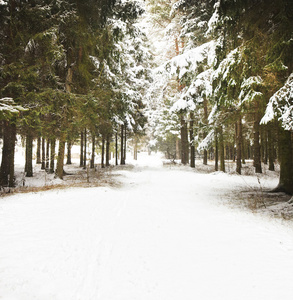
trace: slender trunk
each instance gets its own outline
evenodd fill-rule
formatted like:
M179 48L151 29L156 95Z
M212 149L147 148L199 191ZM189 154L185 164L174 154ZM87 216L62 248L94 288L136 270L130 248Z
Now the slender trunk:
M137 138L135 138L134 145L134 160L138 160L137 159L138 145Z
M262 131L262 139L261 146L263 150L263 162L266 166L268 163L268 131L267 126L262 126L261 129L262 127L261 133Z
M204 125L203 138L206 138L207 134L207 130L208 116L207 101L205 98L203 103L204 107ZM203 164L206 165L207 165L208 159L208 154L207 150L204 150Z
M223 133L223 128L220 124L219 129L219 148L220 164L220 171L225 172L225 153Z
M242 151L241 149L242 153L242 164L246 164L245 157L246 159L246 151L245 147L246 141L243 137L242 139Z
M68 165L72 164L71 156L71 152L72 144L69 140L67 143L67 160L66 164Z
M193 129L194 123L193 117L194 119L194 114L192 113L190 113L190 167L195 168L195 152L194 137L194 133Z
M117 167L118 163L118 134L116 131L115 138L115 164Z
M87 154L87 132L85 128L84 133L84 153L83 166L84 170L86 168Z
M188 138L188 134L187 123L184 119L184 117L185 116L181 115L181 163L185 165L186 164L188 164L189 160L188 155L189 157L189 151Z
M218 132L216 128L215 130L215 171L218 171L218 164L219 156L218 141Z
M9 167L9 187L14 187L15 185L15 180L14 167L15 151L16 133L16 125L17 124L13 123L11 125L11 133L10 148L11 152L10 150Z
M52 138L50 144L50 168L49 173L54 173L55 171L55 150L56 142L55 138Z
M65 148L66 142L66 137L67 135L65 129L67 128L66 119L67 121L67 117L66 108L62 113L62 118L65 122L61 124L61 132L59 141L59 145L57 161L57 166L56 170L57 176L62 180L65 173L63 169L64 165ZM71 67L69 67L67 71L65 86L66 93L70 94L71 92L71 87L73 75L73 71Z
M106 167L110 166L110 136L108 135L106 139Z
M42 163L41 158L41 139L42 138L38 137L37 142L37 154L36 152L37 157L36 162L37 164L41 164Z
M83 135L83 131L81 131L80 136L80 167L82 167L84 165L83 160L84 159L83 150L84 146L83 145L84 140Z
M125 123L124 130L124 156L123 161L124 159L124 164L126 164L126 160L127 144L127 126Z
M103 136L102 141L102 147L101 162L101 167L104 168L105 166L104 162L105 150L105 140Z
M259 122L260 124L259 111L259 106L257 102L256 103L254 119L254 162L255 172L258 173L262 173L261 160L261 152L259 140L260 136L260 132L259 128L260 128Z
M95 166L95 136L93 132L92 135L92 153L90 167L92 170Z
M181 157L180 145L180 141L177 137L176 142L176 158L178 161Z
M275 170L274 165L275 158L274 157L274 147L272 135L272 126L270 123L268 126L268 154L269 166L269 170L273 171Z
M32 137L30 133L29 132L26 136L26 156L25 169L26 177L33 177L33 166L32 162L33 158L33 141Z
M42 160L41 165L41 169L44 170L46 166L45 165L45 161L46 157L44 156L46 156L45 151L45 140L43 136L42 138L42 154L41 156Z
M124 125L121 125L121 155L120 164L123 165L125 164L124 155Z
M242 155L241 151L242 147L242 120L240 115L236 123L236 151L237 155L236 160L236 172L239 174L241 174L241 168L242 166L241 161Z
M49 153L50 147L50 143L49 139L47 139L46 148L46 160L45 169L48 170L49 168L49 156L50 158Z

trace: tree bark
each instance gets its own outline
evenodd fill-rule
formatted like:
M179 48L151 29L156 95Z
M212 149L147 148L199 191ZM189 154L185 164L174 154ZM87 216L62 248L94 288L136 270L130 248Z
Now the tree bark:
M43 136L42 138L42 152L41 159L42 157L41 168L43 170L45 170L45 166L46 168L45 163L46 158L45 155L46 157L45 150L45 140Z
M46 148L46 160L45 169L48 170L49 168L49 156L50 158L49 153L50 145L50 141L51 140L47 139Z
M272 125L270 124L268 124L268 154L269 166L269 170L273 171L275 170L274 163L275 159L274 154L274 147L272 133Z
M260 136L260 130L259 132L260 124L259 126L260 121L259 112L259 106L257 103L255 108L254 123L254 162L255 172L258 173L262 173L261 158L261 152L259 140Z
M280 174L278 187L275 189L278 191L282 191L292 195L293 193L293 160L292 139L292 135L290 131L287 131L280 127L279 132L279 147L280 169Z
M194 129L193 131L194 122L193 117L194 119L194 114L192 113L190 113L190 167L195 168L195 153L194 136Z
M9 187L14 187L15 185L14 163L15 157L15 151L16 133L16 125L17 124L13 123L11 125L11 133L10 150L11 150L10 153L9 172Z
M101 162L101 167L104 168L105 166L104 162L105 150L105 139L103 136L102 141L102 147Z
M61 179L63 179L64 171L63 172L64 158L65 150L66 138L66 134L63 132L62 132L60 137L59 144L58 154L57 163L57 170L56 168L57 176Z
M203 102L204 108L204 125L203 138L206 138L207 134L207 130L206 126L207 128L208 116L207 101L205 98ZM204 151L203 164L206 165L207 165L208 159L208 153L206 149Z
M67 143L67 159L66 164L68 165L72 164L71 156L71 152L72 144L69 140Z
M121 125L121 155L120 164L123 165L125 164L124 155L124 125Z
M124 164L126 164L126 160L127 144L127 126L125 123L124 128L124 154L123 161L124 159Z
M110 165L110 137L111 136L107 135L106 142L106 167L109 167Z
M188 164L189 160L188 155L189 157L189 151L188 138L188 134L187 123L184 119L184 116L182 115L180 116L181 124L181 163L185 165L186 164Z
M96 134L92 133L92 153L90 167L91 169L95 168L95 135Z
M118 163L118 134L116 131L115 138L115 164L117 167Z
M218 131L219 130L215 129L215 171L218 171L218 164L219 156L218 141Z
M36 156L37 154L36 162L37 164L41 164L42 163L41 158L41 139L42 138L38 137L37 142L37 151Z
M242 120L240 115L236 123L236 151L237 155L236 160L236 172L239 174L241 174L242 162L241 160L242 156L241 149L242 151Z
M29 132L26 136L26 156L25 169L26 177L33 177L33 162L32 164L33 156L33 139L30 133Z
M225 172L225 151L224 142L223 131L223 127L220 125L218 129L219 137L219 148L220 164L220 171Z
M84 157L83 152L84 147L83 144L84 140L83 135L83 131L81 131L80 136L80 167L83 167L84 163L83 162Z
M52 173L52 175L55 171L55 150L56 142L55 138L52 138L50 144L50 168L49 173Z
M134 160L137 160L138 146L137 138L135 136L134 141Z
M3 122L3 143L2 158L0 172L0 185L2 186L6 186L13 187L15 183L14 178L14 153L15 149L16 131L16 126L14 122L4 121Z
M85 128L84 133L84 154L83 152L84 156L83 162L83 166L84 170L86 168L87 156L87 131Z

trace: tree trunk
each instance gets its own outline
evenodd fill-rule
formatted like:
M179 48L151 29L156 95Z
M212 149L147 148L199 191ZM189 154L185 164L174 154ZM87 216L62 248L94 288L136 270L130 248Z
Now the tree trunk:
M67 143L67 160L66 164L68 165L72 164L71 156L71 152L72 144L69 140Z
M274 147L272 135L272 125L270 124L268 124L268 154L269 166L269 170L273 171L275 170L274 165L275 158L274 155Z
M45 169L48 170L49 168L49 157L50 157L49 155L50 143L49 139L47 139L46 148L46 160Z
M194 119L194 114L192 113L190 113L190 167L195 168L195 153L194 136L194 129L193 131L194 122L193 117Z
M265 165L269 164L268 163L268 131L267 126L263 126L260 128L264 129L260 131L263 133L261 134L262 136L261 143L261 147L263 150L263 160L262 160Z
M33 156L33 141L32 137L30 133L29 132L26 136L26 156L25 169L26 177L33 177L33 162L32 164Z
M12 122L7 121L3 121L3 142L2 159L0 173L0 182L1 186L6 186L13 187L15 183L14 172L14 153L15 149L16 133L16 125Z
M125 164L124 155L124 125L121 125L121 155L120 164L123 165Z
M105 166L104 162L105 150L105 140L103 136L102 138L102 147L101 162L101 167L104 168Z
M241 151L242 147L242 120L240 115L236 123L236 155L237 153L236 162L236 172L239 174L241 174L242 160L241 162L242 155Z
M37 154L36 162L37 164L41 164L42 163L41 158L41 139L42 138L38 137L37 142L37 151L36 156Z
M215 130L215 171L218 171L218 164L219 156L218 141L218 132L216 128Z
M118 163L118 134L116 131L115 138L115 164L117 167Z
M137 138L135 136L134 143L134 160L137 160L138 146Z
M10 155L9 172L9 187L14 187L15 185L15 178L14 169L15 151L16 133L16 125L17 124L13 123L11 125L11 133L10 150Z
M259 106L257 103L255 108L254 123L254 162L255 172L258 173L262 173L261 160L261 152L259 140L260 136L260 130L259 132L260 124L259 126L260 121L259 112Z
M278 191L282 191L288 193L292 195L293 193L293 164L292 135L290 131L287 131L282 128L280 128L279 133L279 147L280 169L280 175L278 187L275 189Z
M205 98L203 102L204 108L204 125L203 138L206 138L207 134L207 130L208 116L207 101ZM207 165L208 159L208 153L206 149L204 151L203 164L206 165Z
M96 134L92 133L92 154L91 158L90 167L91 169L95 168L95 135Z
M182 115L180 116L181 122L181 163L185 165L186 164L188 164L189 160L188 155L189 157L189 151L188 138L188 134L187 123L184 119L184 116Z
M123 161L124 159L124 164L126 164L126 160L127 144L127 126L125 123L124 128L124 154Z
M57 175L60 179L63 179L64 171L63 172L64 158L65 150L66 138L66 134L63 132L60 137L59 144L58 154L57 163L57 167L56 171Z
M84 142L83 135L83 131L81 131L80 134L80 167L84 166L83 165L83 157L84 159L83 152L83 140Z
M83 152L84 156L83 162L83 166L84 170L86 168L87 156L87 131L85 128L84 133L84 154Z
M178 161L181 157L180 145L180 141L177 137L176 140L176 158Z
M46 158L45 149L45 140L43 136L42 138L42 154L41 158L42 156L41 169L44 170L45 170L45 166L46 168L45 163Z
M110 136L108 135L106 139L106 167L109 167L110 165Z
M62 113L62 118L64 122L61 126L61 130L59 142L59 147L58 151L57 164L56 170L57 176L62 180L65 173L63 169L64 165L65 148L66 142L66 137L67 135L65 129L67 128L66 119L67 121L66 106L64 110ZM66 93L70 94L71 93L71 89L73 74L73 70L69 63L68 65L70 66L67 71L65 83L65 87Z
M223 127L220 125L218 129L219 137L219 148L220 164L220 171L225 172L225 153L223 131Z
M52 175L55 171L55 150L56 142L55 138L52 138L50 144L51 147L50 152L50 168L49 173L52 173Z

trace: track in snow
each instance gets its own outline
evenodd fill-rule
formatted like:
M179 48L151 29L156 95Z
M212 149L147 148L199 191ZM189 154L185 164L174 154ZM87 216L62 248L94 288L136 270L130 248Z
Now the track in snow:
M231 210L219 204L220 195L230 187L225 178L180 170L170 170L162 168L136 168L132 171L120 171L123 187L118 189L107 188L73 189L25 195L17 195L0 200L0 299L11 300L58 300L132 300L223 299L288 300L293 298L292 274L293 266L293 230L275 222L243 212Z

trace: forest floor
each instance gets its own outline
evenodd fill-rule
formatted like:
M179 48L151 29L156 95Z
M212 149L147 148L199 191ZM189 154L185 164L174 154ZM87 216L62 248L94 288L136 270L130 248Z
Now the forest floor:
M179 161L164 160L161 154L156 154L157 164L166 169L174 169L203 174L208 174L214 176L224 176L227 180L229 188L225 196L222 196L222 202L234 208L250 210L254 213L266 214L272 217L280 218L293 221L293 204L289 204L290 196L284 193L280 193L270 192L278 185L279 171L279 166L276 164L276 171L269 171L268 166L263 164L262 168L263 174L255 174L253 165L253 161L247 161L242 167L242 175L237 175L235 162L231 161L226 161L226 174L214 171L214 162L209 160L208 165L203 165L201 160L196 160L196 166L193 170L188 166L182 166ZM54 174L49 174L41 169L41 165L34 165L34 177L30 178L24 177L22 161L23 163L23 158L19 159L20 163L16 167L16 187L12 189L10 188L3 188L0 192L0 196L6 196L17 193L24 193L45 191L53 189L65 189L71 187L93 187L108 186L115 187L120 185L116 172L119 170L130 170L141 164L144 165L144 161L151 161L154 156L148 159L146 153L142 153L140 161L136 161L130 158L125 166L114 166L114 159L111 163L111 166L103 169L99 165L94 169L83 168L79 167L78 159L75 159L73 164L65 166L66 175L63 180L58 179ZM232 186L229 183L232 178L239 178L235 187L231 193ZM129 152L128 157L132 157Z
M253 213L244 205L234 203L242 203L246 194L261 185L263 191L273 188L278 180L263 174L259 180L253 175L240 176L218 172L208 172L204 169L195 171L187 167L167 163L163 165L160 155L140 155L139 160L130 165L94 171L89 175L74 166L67 168L75 175L67 175L63 183L41 172L42 176L27 180L19 192L0 199L0 300L81 300L127 300L132 299L147 300L178 299L273 300L277 299L288 300L293 298L292 274L293 264L293 231L292 222L283 218L273 218L262 213ZM55 184L55 189L27 192L35 187L43 188L44 182L49 188Z

